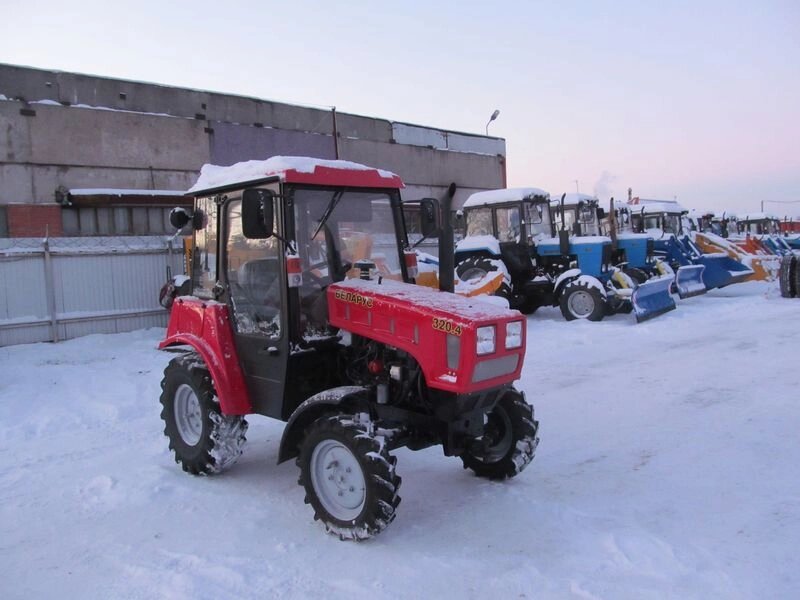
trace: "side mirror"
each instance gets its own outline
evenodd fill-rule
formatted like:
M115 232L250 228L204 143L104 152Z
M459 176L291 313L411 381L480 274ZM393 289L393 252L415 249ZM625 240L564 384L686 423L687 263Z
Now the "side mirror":
M438 200L432 198L423 198L420 202L420 225L423 238L434 238L439 236Z
M597 209L597 216L599 220L601 220L605 218L606 216L605 210L603 208L599 207Z
M182 207L174 207L169 214L169 223L177 230L182 230L192 219L192 215L190 211Z
M242 200L242 230L245 237L249 239L265 239L273 236L274 226L273 194L270 190L253 188L244 190Z

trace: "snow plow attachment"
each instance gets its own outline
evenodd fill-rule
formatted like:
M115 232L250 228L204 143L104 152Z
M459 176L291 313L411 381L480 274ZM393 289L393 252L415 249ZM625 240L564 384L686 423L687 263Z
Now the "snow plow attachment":
M731 275L741 276L731 283L748 280L759 280L772 281L776 279L780 258L769 255L758 255L750 254L733 242L710 233L693 232L693 240L702 251L712 256L726 255L731 261L738 263L739 271L735 272L733 268L727 267ZM742 269L746 270L746 274L741 277Z
M631 301L637 324L675 309L677 305L669 292L674 279L670 276L664 276L657 278L651 279L637 286L633 291Z
M753 270L742 263L722 253L712 254L714 255L703 254L696 261L706 267L703 273L703 280L707 289L721 288L731 284L743 282L753 275Z
M704 294L708 291L703 279L703 274L705 270L705 266L701 264L699 265L683 266L679 268L675 276L675 282L678 294L681 299L684 299Z

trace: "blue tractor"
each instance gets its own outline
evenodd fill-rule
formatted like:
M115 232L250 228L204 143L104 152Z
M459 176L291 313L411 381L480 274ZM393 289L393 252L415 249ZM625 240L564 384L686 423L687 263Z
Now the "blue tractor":
M463 207L466 235L457 245L455 255L456 274L461 281L479 281L495 271L503 274L502 282L495 294L507 299L511 307L530 314L541 306L558 306L566 320L583 319L599 321L609 314L633 311L640 322L676 308L666 283L652 282L639 286L612 264L611 240L603 236L579 237L567 229L565 221L558 232L551 215L550 197L547 192L534 188L517 188L475 193L469 197Z
M577 235L594 236L602 235L604 228L602 224L605 220L605 228L611 241L613 264L621 270L638 284L642 284L653 278L668 278L674 280L673 290L683 299L706 293L706 288L702 280L703 265L687 265L674 269L656 256L654 238L646 233L635 233L629 230L630 216L627 209L615 207L614 198L610 199L608 216L603 208L599 207L597 198L583 194L564 194L561 203L554 203L553 207L565 222Z

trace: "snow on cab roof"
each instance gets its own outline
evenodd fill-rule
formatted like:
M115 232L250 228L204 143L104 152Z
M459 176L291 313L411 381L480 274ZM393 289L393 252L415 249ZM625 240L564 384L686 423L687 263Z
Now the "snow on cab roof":
M344 160L330 160L308 157L286 156L275 156L265 160L252 160L237 163L231 166L203 165L198 181L186 192L190 194L202 191L208 191L264 179L273 176L278 176L281 180L299 183L323 184L327 183L357 187L378 187L397 188L404 187L400 177L391 172Z
M549 193L539 188L527 187L523 188L510 188L485 191L474 193L466 200L463 206L464 208L516 201L520 201L530 196L541 196L549 199Z
M767 213L757 212L759 213L748 213L737 216L739 221L753 221L770 219L771 220L780 220L780 217Z
M635 197L626 205L632 213L643 212L646 214L659 213L681 213L686 212L686 209L676 201L649 199Z

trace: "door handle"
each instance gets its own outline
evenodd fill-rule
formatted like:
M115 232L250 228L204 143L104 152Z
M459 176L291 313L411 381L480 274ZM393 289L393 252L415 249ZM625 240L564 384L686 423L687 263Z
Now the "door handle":
M269 346L262 348L259 352L259 354L267 354L271 356L275 356L279 355L279 350L277 347L273 346Z

